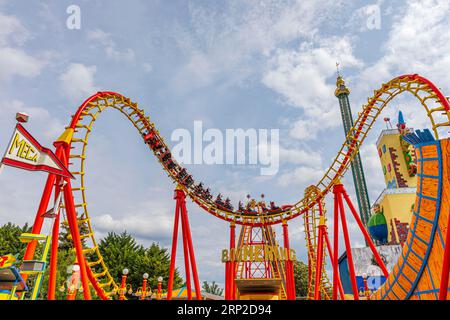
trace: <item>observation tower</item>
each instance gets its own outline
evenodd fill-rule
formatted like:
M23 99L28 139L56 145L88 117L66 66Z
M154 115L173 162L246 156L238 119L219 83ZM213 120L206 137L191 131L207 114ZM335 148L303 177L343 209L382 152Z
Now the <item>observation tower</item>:
M362 162L358 151L351 165L353 179L357 198L360 216L363 223L366 227L370 216L370 203L366 183ZM349 96L350 92L338 70L338 76L336 82L335 96L338 97L345 134L347 136L354 123L349 100ZM352 141L348 141L349 145Z

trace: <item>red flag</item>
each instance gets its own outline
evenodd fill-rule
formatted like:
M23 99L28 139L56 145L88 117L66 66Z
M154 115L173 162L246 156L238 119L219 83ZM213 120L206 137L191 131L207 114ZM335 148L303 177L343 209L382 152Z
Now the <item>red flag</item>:
M74 179L73 175L69 171L50 149L41 146L37 140L28 132L25 129L20 123L18 123L13 134L11 141L6 151L1 163L7 165L27 170L36 171L43 171Z

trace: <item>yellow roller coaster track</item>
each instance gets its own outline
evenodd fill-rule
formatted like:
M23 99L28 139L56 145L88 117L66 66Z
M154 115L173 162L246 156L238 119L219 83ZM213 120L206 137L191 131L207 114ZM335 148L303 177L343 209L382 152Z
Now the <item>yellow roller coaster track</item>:
M313 206L312 208L303 214L305 240L307 248L308 258L308 288L307 297L309 301L314 299L316 273L316 260L318 240L318 226L320 222L320 218L317 206ZM327 244L324 242L323 251L323 255L324 259L323 266L321 273L320 291L321 295L324 300L331 300L332 285L327 275L326 268ZM305 189L305 199L308 201L312 201L318 197L321 191L315 186L311 186ZM322 201L323 214L326 222L326 213L324 199L319 200Z
M320 191L315 199L305 197L286 210L269 211L265 213L264 224L270 225L294 218L309 210L328 193L336 182L344 175L375 121L382 111L395 97L404 92L410 92L420 101L430 119L435 137L439 139L439 130L450 125L449 103L439 90L428 80L418 75L404 75L396 78L381 86L363 107L356 120L354 125L349 131L345 140L332 164L326 171L321 180L316 184L316 188ZM93 245L84 251L85 255L97 281L102 289L110 296L117 291L117 285L108 270L100 254L91 224L86 193L85 174L85 162L87 158L87 147L89 138L96 120L103 111L108 108L117 109L129 119L143 137L152 131L165 149L170 150L154 125L139 106L122 95L112 92L99 92L88 99L82 104L73 118L68 130L75 130L71 140L70 169L79 184L72 189L77 209L82 212L79 216L79 223L85 225L87 232L81 235L81 239L91 239ZM166 162L160 158L161 154L149 146L173 182L181 186L194 202L213 215L227 221L243 225L261 225L261 220L256 216L243 212L227 210L210 200L199 196L195 193L193 185L185 186L178 176L181 167L172 159L176 165L175 169L169 168Z

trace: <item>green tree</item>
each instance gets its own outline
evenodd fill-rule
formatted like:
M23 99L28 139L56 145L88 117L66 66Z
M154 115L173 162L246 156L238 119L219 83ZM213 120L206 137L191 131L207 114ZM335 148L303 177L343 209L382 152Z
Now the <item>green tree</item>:
M62 250L70 250L74 248L73 242L68 223L64 222L61 225L59 235L59 249ZM78 219L78 226L80 234L85 234L90 233L86 224L81 222ZM81 240L82 246L86 248L86 238L82 239ZM82 220L82 217L77 218Z
M167 289L167 282L169 275L170 258L166 249L162 248L158 244L153 244L148 248L139 245L133 237L125 232L119 235L111 232L99 242L99 249L110 272L119 284L122 276L122 271L126 267L129 271L127 283L131 283L133 291L142 286L144 272L149 274L148 283L148 288L155 289L158 284L157 280L159 276L163 277L162 287ZM182 280L177 269L175 270L174 281L174 288L181 286Z
M308 292L308 266L304 263L301 261L295 261L294 264L294 277L296 292L296 296L299 297L306 297Z
M167 250L154 243L148 248L146 248L136 242L133 237L125 232L119 235L111 232L103 239L99 242L99 249L103 257L105 263L117 283L121 283L122 271L125 267L130 270L127 282L132 284L133 289L135 290L142 285L142 276L145 272L149 274L148 283L148 288L154 289L158 286L157 277L163 277L163 288L167 288L167 283L169 274L170 258ZM68 267L74 264L76 259L73 245L67 225L62 224L59 240L59 246L57 267L56 288L56 299L65 299L67 295L67 288L65 284L68 278L72 274L67 272ZM27 225L20 227L11 223L8 223L0 227L0 254L18 254L19 260L22 258L25 251L26 245L19 240L19 236L25 232L31 232L31 228ZM49 268L47 268L43 281L39 297L41 299L47 299L48 284L49 276ZM179 287L184 283L176 268L174 278L174 288ZM41 242L37 247L35 256L40 257L43 245ZM92 288L91 291L93 299L97 298ZM34 277L30 275L29 282L31 284ZM77 297L82 299L82 293L79 292ZM58 290L64 287L64 291Z
M208 293L220 296L223 294L223 288L219 288L219 286L213 281L210 285L208 282L204 281L202 287L203 290Z
M0 255L12 254L14 255L18 254L21 259L26 249L26 243L22 243L19 239L19 237L22 233L31 232L31 228L26 223L22 228L16 225L9 222L8 223L0 227Z

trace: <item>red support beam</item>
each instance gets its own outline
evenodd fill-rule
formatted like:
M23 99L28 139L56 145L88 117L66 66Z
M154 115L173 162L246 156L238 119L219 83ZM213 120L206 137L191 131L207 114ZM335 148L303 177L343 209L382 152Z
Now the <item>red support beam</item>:
M441 274L441 278L439 294L439 300L447 300L448 286L449 281L450 265L450 213L448 213L447 231L446 238L444 253L442 270Z
M236 276L235 251L236 247L235 242L235 229L236 227L234 222L230 222L230 256L231 260L229 266L229 286L230 294L229 298L232 300L236 300L236 287L235 280Z
M354 296L354 300L359 300L359 293L357 285L355 272L353 259L351 250L351 246L349 236L344 208L342 198L342 192L343 188L342 184L335 186L339 189L337 194L336 192L338 203L341 219L342 227L347 256L347 263L349 271L350 276L350 280L352 287L352 291Z
M335 267L334 262L335 264L334 256L333 252L331 248L331 244L328 236L328 232L325 231L324 237L326 242L325 241L328 251L328 252L333 270L335 269ZM344 300L344 293L340 277L338 271L337 276L337 286L339 291L340 297L341 295L341 300ZM334 297L333 300L335 300Z
M31 233L36 234L40 234L44 220L43 216L47 210L54 187L56 178L56 175L52 174L49 174L43 191L38 209L36 214ZM28 244L24 255L23 260L32 260L38 243L36 239ZM60 159L64 151L63 146L58 146L55 151L55 154L58 159ZM22 277L26 280L29 275L23 274Z
M337 301L338 297L338 283L340 278L339 273L339 266L338 262L339 252L339 216L338 193L338 189L335 185L333 189L334 197L334 222L333 229L334 227L333 237L334 245L333 250L334 254L333 261L332 266L333 264L333 284L332 299ZM345 299L342 295L340 299Z
M342 185L342 191L344 198L346 201L348 206L360 229L364 236L364 237L372 252L385 277L387 278L389 277L389 273L384 263L376 249L376 248L371 238L363 224L350 199L344 187Z
M76 253L77 261L80 266L80 272L81 280L83 287L83 295L85 300L91 300L91 296L90 292L89 283L87 275L85 259L82 250L83 250L79 232L77 216L75 209L70 179L66 177L66 185L64 188L64 194L66 214L71 232L72 238Z
M59 211L53 213L56 214L53 222L50 259L50 265L48 289L48 300L55 300L56 283L57 271L57 259L59 239L59 234L60 216ZM61 191L60 184L62 181L62 179L58 177L56 180L55 193L55 201L56 201ZM54 206L54 210L57 210L60 205L55 202Z
M295 298L295 285L293 279L293 265L290 256L290 247L288 229L288 225L287 223L284 219L282 223L283 233L284 247L287 252L287 259L285 263L285 275L287 298L289 300L294 300Z
M184 215L184 219L182 219L184 222L187 243L188 247L189 259L192 270L192 274L194 285L196 292L196 298L201 301L201 292L198 275L193 244L192 239L190 228L189 220L186 207L185 195L184 191L180 191L182 192L181 206L181 210L182 218Z
M181 214L182 234L183 246L184 258L185 266L186 286L188 300L192 300L192 292L190 275L189 254L188 250L189 250L187 242L186 231L185 222L183 214Z
M70 178L63 178L66 183L63 189L64 203L68 222L71 233L72 239L76 253L77 264L78 263L80 267L80 275L83 288L83 295L85 300L91 300L91 297L86 267L85 259L82 250L83 250L78 225L78 219L75 207L71 184ZM68 158L66 155L67 151L61 153L61 159L64 165L68 166Z
M318 203L319 212L319 216L318 239L318 243L316 257L315 283L314 290L315 288L314 297L315 300L321 300L321 296L320 291L321 282L323 266L323 258L324 246L323 248L324 242L324 230L325 224L322 205L320 200Z
M225 300L230 300L230 277L229 273L230 267L230 261L226 261L225 264Z
M167 300L171 300L172 298L173 287L173 283L175 271L175 266L177 246L178 231L179 217L180 213L179 212L179 201L177 192L175 190L174 198L176 201L176 205L174 221L174 225L172 242L171 257L169 271L168 287Z

